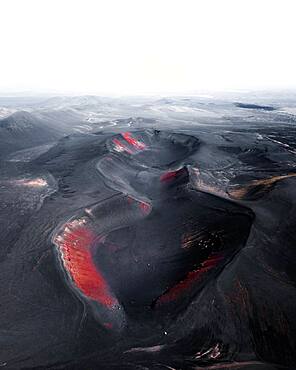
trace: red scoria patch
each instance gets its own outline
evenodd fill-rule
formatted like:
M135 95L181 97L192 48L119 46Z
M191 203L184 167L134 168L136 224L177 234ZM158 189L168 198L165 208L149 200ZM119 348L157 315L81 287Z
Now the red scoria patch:
M163 182L167 182L182 175L184 172L184 168L180 168L180 169L172 171L170 171L163 173L160 177L160 181Z
M117 139L113 139L113 143L115 144L115 150L120 151L120 152L125 151L130 154L133 154L132 150L131 150L119 140Z
M172 172L167 172L161 175L160 177L160 181L163 182L168 181L176 177L177 175L177 171L170 171Z
M156 302L156 307L161 305L167 303L177 300L182 294L193 287L195 283L197 283L203 276L207 272L217 265L223 258L223 256L216 254L211 255L206 261L204 261L198 269L188 272L184 280L179 282L171 288L167 290L164 294L159 297Z
M151 205L149 203L142 201L140 201L139 206L143 213L143 214L148 215L151 211Z
M82 227L78 221L74 221L66 225L66 226L63 232L55 241L59 248L61 254L64 267L72 279L77 289L78 289L87 297L94 300L107 307L111 307L119 302L111 294L109 287L102 274L98 271L93 262L90 247L95 238L93 232L83 225Z
M142 150L146 148L146 145L133 137L130 132L124 132L123 134L122 132L122 137L131 145L137 149L140 150Z

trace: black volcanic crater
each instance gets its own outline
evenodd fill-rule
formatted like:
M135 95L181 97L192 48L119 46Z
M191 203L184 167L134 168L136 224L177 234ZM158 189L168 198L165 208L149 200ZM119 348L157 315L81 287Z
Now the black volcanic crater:
M191 185L187 163L191 162L190 156L194 154L198 157L199 140L192 136L174 133L148 130L147 131L127 132L108 138L106 143L107 151L98 161L96 166L108 186L120 192L110 198L86 208L84 212L72 217L71 222L66 222L54 239L60 253L62 264L70 279L70 285L85 302L89 302L101 325L121 331L127 326L136 331L147 322L158 320L158 325L169 325L167 320L186 308L193 296L215 277L238 250L243 247L248 237L253 218L252 212L246 208L212 195L196 191ZM160 326L154 333L162 332Z

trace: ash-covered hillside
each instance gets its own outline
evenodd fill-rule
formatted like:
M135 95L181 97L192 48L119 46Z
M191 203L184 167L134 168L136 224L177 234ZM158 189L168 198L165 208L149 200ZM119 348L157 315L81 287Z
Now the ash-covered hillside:
M187 96L175 97L116 97L78 96L0 97L0 282L1 306L0 329L0 365L7 369L192 369L293 369L296 365L296 291L295 256L296 96L292 92Z

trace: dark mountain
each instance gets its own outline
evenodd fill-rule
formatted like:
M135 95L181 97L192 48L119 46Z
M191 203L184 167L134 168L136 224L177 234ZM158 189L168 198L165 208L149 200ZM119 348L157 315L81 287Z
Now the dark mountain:
M44 144L55 141L65 135L64 133L50 126L47 121L25 111L20 111L12 114L10 116L0 120L0 139L1 155L5 155L12 152L23 149Z

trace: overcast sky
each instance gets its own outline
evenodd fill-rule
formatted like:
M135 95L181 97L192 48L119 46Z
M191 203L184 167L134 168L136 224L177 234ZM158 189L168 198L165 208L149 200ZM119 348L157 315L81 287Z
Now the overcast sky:
M296 88L296 49L295 45L296 29L296 0L290 0L15 0L0 0L0 91L55 91L59 92L115 94L170 93L182 93L205 90L287 88Z

